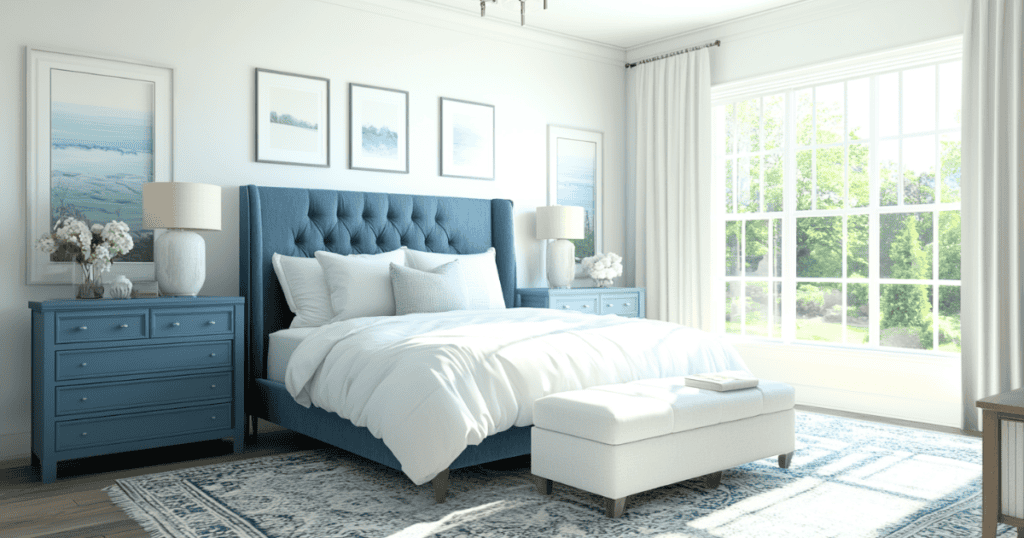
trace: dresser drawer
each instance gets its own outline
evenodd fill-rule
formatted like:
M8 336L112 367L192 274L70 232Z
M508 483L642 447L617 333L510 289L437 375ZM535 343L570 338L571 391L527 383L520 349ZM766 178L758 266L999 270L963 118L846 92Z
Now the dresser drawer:
M64 343L123 340L132 339L143 339L148 337L148 310L123 310L115 312L107 310L58 313L55 318L55 337L56 343Z
M232 364L232 342L202 342L193 344L175 344L125 347L87 350L56 351L56 377L57 381L87 378L100 376L121 375L167 371L180 372L196 368L227 367Z
M74 421L56 422L56 451L160 438L206 431L226 429L231 427L232 403L225 403L206 406Z
M597 313L597 295L592 296L586 296L582 297L578 296L561 298L557 297L551 299L550 308L561 310L573 310L592 314Z
M125 382L113 384L80 385L59 387L56 391L56 415L78 414L97 411L121 409L131 409L139 407L178 403L188 403L205 400L218 399L230 399L232 395L232 372L222 372L199 376L190 376Z
M600 314L613 314L625 317L638 317L638 296L635 294L605 294L600 297Z
M217 335L232 335L234 328L233 318L234 310L229 307L217 308L161 309L153 309L152 314L152 331L153 337L171 337Z

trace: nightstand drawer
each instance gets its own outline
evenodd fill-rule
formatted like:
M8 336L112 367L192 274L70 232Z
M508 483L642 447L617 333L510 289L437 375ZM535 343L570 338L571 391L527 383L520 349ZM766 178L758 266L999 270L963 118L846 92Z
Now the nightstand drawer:
M117 409L129 409L147 406L178 403L190 403L203 400L220 399L230 399L232 395L232 372L222 372L199 376L190 376L126 382L114 384L65 386L56 390L56 415L65 415Z
M207 406L118 416L56 423L56 442L55 447L57 451L95 446L138 441L213 430L227 429L231 427L232 403L225 403Z
M559 310L573 310L593 314L597 312L597 296L585 297L580 297L576 296L571 298L551 298L551 308Z
M148 310L135 310L113 311L106 310L102 311L88 311L57 314L55 322L55 337L56 343L63 343L123 340L132 339L143 339L148 337Z
M170 337L216 335L228 335L233 334L234 327L233 318L233 309L226 307L224 308L155 309L152 312L153 337Z
M232 342L202 342L194 344L176 344L66 351L56 351L56 377L58 381L87 378L100 376L121 375L167 371L178 373L190 369L200 368L227 367L232 364Z
M600 314L613 314L625 317L638 317L638 298L636 294L623 294L619 295L603 294L600 298Z

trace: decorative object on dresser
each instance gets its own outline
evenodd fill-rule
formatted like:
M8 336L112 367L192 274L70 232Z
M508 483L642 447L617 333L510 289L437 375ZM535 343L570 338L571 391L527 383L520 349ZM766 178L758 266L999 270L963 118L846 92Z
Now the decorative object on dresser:
M97 224L90 226L86 222L70 217L65 217L57 220L54 231L39 238L36 244L38 249L52 256L64 259L71 258L77 265L75 281L77 299L98 299L103 297L104 290L101 273L111 270L112 258L127 254L135 245L125 222L111 221L105 225Z
M440 102L440 176L476 179L495 179L495 107L490 105L441 97Z
M982 410L983 455L982 490L982 538L996 538L999 522L1018 528L1018 536L1024 536L1024 448L1024 388L979 399L975 405Z
M405 91L349 83L349 168L357 170L409 173L409 94Z
M623 269L621 256L611 252L604 254L599 253L593 256L582 259L581 264L583 269L598 287L608 287L612 286L614 278L621 276Z
M118 275L111 283L109 287L109 293L112 298L119 299L123 299L130 298L131 296L133 286L131 281L123 275Z
M329 79L256 68L256 95L255 120L256 162L324 167L330 167L330 110Z
M625 317L645 318L645 288L588 288L566 289L536 288L518 288L516 292L516 306L521 307L544 308L579 311L584 313L607 314L614 314Z
M602 210L603 160L603 133L555 126L548 126L548 205L580 206L584 208L585 216L583 238L574 240L576 257L589 257L601 251L601 219L598 212Z
M194 296L198 294L205 280L205 240L192 230L221 230L221 190L220 186L195 183L169 182L145 184L143 190L144 207L143 222L146 227L168 229L157 237L155 248L156 275L161 294L173 296Z
M244 435L243 407L244 367L244 299L240 297L199 297L189 300L170 298L89 301L55 300L29 303L32 313L32 453L44 483L55 481L58 461L233 436L235 453L241 449Z
M173 69L85 54L26 49L26 159L27 237L36 238L55 229L56 222L67 217L104 226L115 216L129 228L135 247L130 253L116 258L119 270L132 279L153 279L153 233L142 226L142 186L148 182L167 182L172 178L173 116ZM70 256L58 251L54 253L36 250L29 241L26 276L28 284L72 284L75 268Z
M575 275L575 245L568 239L579 239L584 237L584 210L579 206L550 206L538 207L536 213L536 237L541 240L554 239L547 245L547 278L551 288L570 288Z

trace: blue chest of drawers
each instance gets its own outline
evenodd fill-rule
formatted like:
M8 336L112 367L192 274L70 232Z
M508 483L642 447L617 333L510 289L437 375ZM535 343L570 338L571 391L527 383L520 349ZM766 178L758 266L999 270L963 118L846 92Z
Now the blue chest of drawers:
M645 288L581 288L569 289L535 288L522 288L516 290L516 306L580 311L585 313L604 314L614 314L624 317L645 318Z
M244 437L244 299L239 297L159 298L119 300L58 300L28 303L32 313L32 452L45 484L55 480L58 461L232 436L236 453L241 450Z

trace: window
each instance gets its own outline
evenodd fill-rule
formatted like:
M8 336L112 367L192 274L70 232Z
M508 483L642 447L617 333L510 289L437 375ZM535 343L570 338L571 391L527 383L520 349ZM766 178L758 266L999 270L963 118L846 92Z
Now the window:
M714 108L716 176L725 193L720 225L724 231L724 270L719 314L724 332L791 342L816 342L865 348L887 347L959 353L960 349L960 62L946 60L856 77L717 104Z

